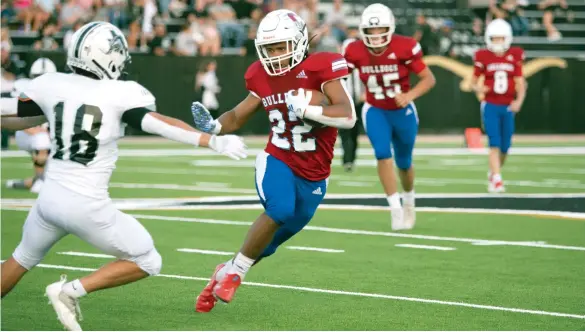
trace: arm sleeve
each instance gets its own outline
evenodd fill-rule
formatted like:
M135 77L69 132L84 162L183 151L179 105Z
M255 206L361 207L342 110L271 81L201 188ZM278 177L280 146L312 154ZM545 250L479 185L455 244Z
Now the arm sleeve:
M17 112L17 116L22 118L27 117L44 116L44 113L39 105L33 100L29 98L26 95L22 94L18 99Z
M143 114L140 126L140 129L148 133L155 134L166 138L175 141L196 146L198 146L201 138L201 133L193 131L188 131L181 128L176 127L158 119L151 115L147 113Z
M514 77L522 77L523 75L523 64L525 57L524 51L521 49L519 49L519 57L518 55L519 60L515 63L514 68Z
M411 71L417 74L424 70L426 68L426 64L423 62L422 57L423 56L421 46L416 40L412 39L413 45L410 47L408 47L407 54L407 58L405 64L409 69Z
M484 65L481 60L478 52L477 51L474 55L473 61L474 63L474 74L472 74L476 77L478 77L482 75L484 71Z

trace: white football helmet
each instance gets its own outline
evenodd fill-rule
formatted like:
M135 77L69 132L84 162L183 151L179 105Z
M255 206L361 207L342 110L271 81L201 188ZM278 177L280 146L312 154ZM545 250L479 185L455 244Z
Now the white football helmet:
M374 48L383 47L390 43L392 34L395 32L395 19L391 9L381 3L376 3L368 6L364 11L361 17L361 21L359 27L364 44L368 47ZM388 32L377 34L368 34L366 30L370 28L378 28L381 27L388 27Z
M71 44L67 52L67 64L71 69L76 68L89 72L95 75L100 79L116 80L120 77L125 66L130 60L127 41L123 33L115 26L106 22L97 21L86 24L74 33L72 37Z
M255 42L256 49L260 60L267 73L272 76L281 75L289 71L301 62L307 54L309 47L309 43L308 32L306 24L302 18L292 11L283 9L272 11L263 18L258 27ZM272 44L280 43L285 41L287 50L285 54L274 56L270 56L266 50L266 46ZM289 60L286 66L281 65L285 60Z
M511 27L509 23L502 19L495 19L487 26L485 34L485 40L488 50L497 53L501 53L506 51L509 49L512 42L513 36ZM492 42L492 37L504 37L504 43L496 43Z
M46 58L40 58L33 62L33 63L30 69L29 76L30 78L34 78L43 74L53 72L57 72L56 66L50 59Z

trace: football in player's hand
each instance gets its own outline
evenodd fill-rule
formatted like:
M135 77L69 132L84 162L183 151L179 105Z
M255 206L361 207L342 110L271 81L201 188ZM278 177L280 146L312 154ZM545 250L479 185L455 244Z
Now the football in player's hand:
M330 105L330 102L326 95L321 92L322 91L315 90L305 89L306 92L310 91L312 94L311 99L309 105L320 106L326 106ZM303 122L311 126L316 128L320 128L325 127L325 125L315 121L307 119L302 119ZM295 95L298 93L294 90L293 94Z

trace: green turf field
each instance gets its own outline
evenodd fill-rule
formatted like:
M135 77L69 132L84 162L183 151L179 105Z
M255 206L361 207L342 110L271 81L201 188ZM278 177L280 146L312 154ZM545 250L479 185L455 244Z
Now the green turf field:
M149 229L164 260L162 275L126 287L95 293L81 299L85 330L585 330L585 154L583 141L540 143L522 143L503 171L508 194L496 196L483 195L486 188L487 156L469 153L456 143L420 144L415 157L419 213L415 230L392 234L389 225L389 212L385 210L370 145L363 143L355 173L344 173L337 156L325 203L307 229L280 248L277 254L252 269L231 305L219 305L209 314L194 313L194 300L219 262L225 261L239 248L249 225L260 212L254 186L254 155L239 163L180 145L155 142L122 142L121 155L112 179L111 195L127 213L133 214ZM98 255L98 251L70 235L55 246L40 266L28 274L11 294L2 300L2 330L58 330L62 329L44 295L44 287L64 273L74 280L112 259ZM18 243L27 208L34 202L34 194L2 188L2 259L8 258ZM17 152L3 153L1 161L2 180L29 176L33 172L28 157ZM252 143L253 153L263 145Z

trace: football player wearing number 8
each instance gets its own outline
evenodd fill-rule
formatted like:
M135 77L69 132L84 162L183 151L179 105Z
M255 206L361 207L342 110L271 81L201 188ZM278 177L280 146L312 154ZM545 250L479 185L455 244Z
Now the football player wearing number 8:
M325 195L338 128L351 128L355 123L355 111L352 101L341 80L349 74L346 62L340 54L323 52L308 54L309 37L305 22L294 12L287 10L277 10L268 14L261 22L258 28L255 43L259 59L249 67L245 75L246 86L249 92L248 96L233 109L214 120L201 103L193 103L192 110L196 127L209 133L229 133L239 129L262 105L271 123L271 132L266 149L257 156L255 182L259 198L265 210L251 226L240 250L234 258L218 265L209 282L197 298L195 310L199 312L208 312L214 308L217 298L226 303L230 302L250 267L261 259L274 254L278 247L305 227L311 219ZM309 106L312 92L303 89L322 91L330 102L329 106ZM326 126L317 126L316 121Z
M485 38L487 48L476 51L474 58L474 74L472 80L472 84L481 102L481 113L483 126L489 140L489 159L488 192L501 192L505 191L501 173L501 169L506 159L511 143L515 125L515 114L520 111L526 94L526 86L522 71L524 56L523 50L518 47L510 47L512 40L512 30L509 24L500 18L491 22L486 29ZM480 84L480 76L484 77L483 84Z
M117 80L130 58L126 39L118 28L107 22L92 22L80 28L72 37L72 46L68 49L67 64L74 74L47 73L31 81L23 90L18 102L16 116L2 118L2 126L16 131L50 122L53 155L45 174L45 182L35 203L24 222L22 239L10 258L1 265L1 296L5 296L27 272L38 264L54 244L68 234L72 234L117 259L85 277L68 282L64 278L46 287L46 293L61 323L69 330L80 330L79 298L89 293L130 283L160 273L163 260L155 247L151 235L135 218L116 209L108 194L109 181L118 156L117 139L124 135L125 125L193 146L205 146L234 159L246 157L246 148L240 137L232 136L217 136L199 132L182 121L156 113L155 97L137 82Z
M414 170L412 163L412 156L418 129L418 118L416 108L413 101L431 89L435 83L435 77L422 60L421 46L412 38L394 34L395 28L395 21L392 11L382 4L373 4L364 9L359 26L362 38L348 45L345 52L345 57L350 67L359 70L360 78L366 86L366 102L362 110L362 120L364 128L375 151L379 177L384 189L391 211L391 226L393 230L413 229L415 222ZM392 150L404 192L402 204L397 189ZM409 72L415 72L421 80L410 90Z

